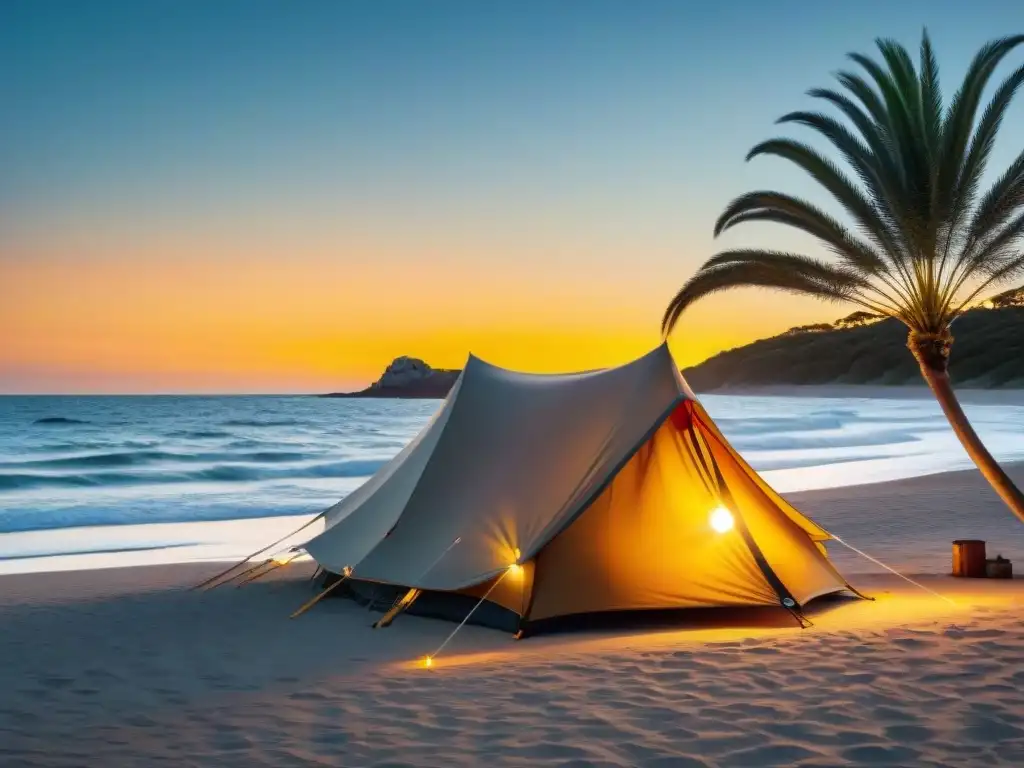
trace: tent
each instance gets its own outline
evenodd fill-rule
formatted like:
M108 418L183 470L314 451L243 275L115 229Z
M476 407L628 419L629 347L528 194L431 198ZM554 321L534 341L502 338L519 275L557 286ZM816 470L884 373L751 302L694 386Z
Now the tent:
M411 605L474 604L484 595L493 624L528 632L555 618L628 611L774 605L800 616L801 607L818 596L851 589L829 560L823 543L832 537L776 494L729 445L685 382L664 343L641 358L618 368L563 375L527 374L505 370L472 356L443 405L417 438L366 483L325 513L325 529L303 546L328 574L345 574L347 595L403 609Z

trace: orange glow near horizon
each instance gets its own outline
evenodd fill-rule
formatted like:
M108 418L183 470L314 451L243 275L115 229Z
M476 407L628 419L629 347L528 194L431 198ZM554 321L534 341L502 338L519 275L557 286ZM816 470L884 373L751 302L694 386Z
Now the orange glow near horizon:
M4 299L0 306L0 386L6 392L313 392L359 388L374 380L393 358L405 354L422 358L436 368L461 368L469 353L512 369L542 372L582 370L621 364L658 345L661 310L686 271L678 267L634 269L607 256L602 267L581 274L573 263L529 263L510 251L482 263L469 253L426 254L414 261L406 254L369 250L360 258L332 254L321 245L298 242L294 256L283 259L273 247L245 249L190 243L164 243L137 259L123 255L137 250L121 243L119 249L88 248L76 259L36 251L0 262ZM720 351L807 321L809 305L765 293L756 294L757 314L750 312L750 294L715 297L695 307L684 319L670 342L680 366L692 365Z

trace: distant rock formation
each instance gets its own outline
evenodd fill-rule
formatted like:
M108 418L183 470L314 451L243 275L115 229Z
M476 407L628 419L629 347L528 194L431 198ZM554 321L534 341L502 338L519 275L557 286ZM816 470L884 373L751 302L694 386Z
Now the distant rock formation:
M785 385L863 384L868 385L920 385L922 380L916 363L906 348L906 328L896 320L854 317L827 324L798 327L777 336L720 353L683 372L688 382L697 392ZM1024 307L1016 303L1023 292L1018 290L989 300L958 318L952 329L956 340L952 350L950 375L956 385L975 388L1024 388Z
M444 399L460 374L460 370L450 369L434 369L421 359L402 355L389 364L379 379L364 390L350 393L330 393L322 397L363 398Z

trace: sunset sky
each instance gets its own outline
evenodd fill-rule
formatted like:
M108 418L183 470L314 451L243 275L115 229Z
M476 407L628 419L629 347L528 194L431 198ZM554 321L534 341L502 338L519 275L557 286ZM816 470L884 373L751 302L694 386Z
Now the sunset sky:
M807 88L828 85L849 50L871 52L875 36L894 36L916 51L923 25L933 34L948 97L972 55L987 39L1024 30L1020 2L909 0L852 3L742 2L264 2L258 0L112 3L5 0L0 15L0 392L308 392L363 386L397 355L412 354L441 367L460 367L469 351L497 364L540 372L619 364L657 345L662 309L680 284L715 250L740 244L809 249L806 240L771 227L746 226L714 242L711 224L732 196L770 186L825 202L809 181L777 160L742 161L750 146L777 133L776 117L809 104ZM671 344L681 365L797 324L834 319L851 309L746 290L709 299L685 316ZM1019 101L1008 117L991 165L1004 167L1022 147L1024 108ZM1022 64L1017 54L1000 73Z

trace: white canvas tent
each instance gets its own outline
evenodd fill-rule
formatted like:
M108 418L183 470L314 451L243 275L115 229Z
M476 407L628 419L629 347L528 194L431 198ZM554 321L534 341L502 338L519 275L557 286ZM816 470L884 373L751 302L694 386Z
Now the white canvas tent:
M325 513L325 530L305 544L306 551L329 573L351 572L349 588L386 585L413 593L456 593L481 597L513 614L521 627L550 618L612 611L727 606L783 606L797 613L810 599L850 588L829 561L822 543L832 537L774 493L726 442L684 381L665 343L642 358L618 368L568 375L534 375L503 370L472 356L440 411L413 441L363 486Z

